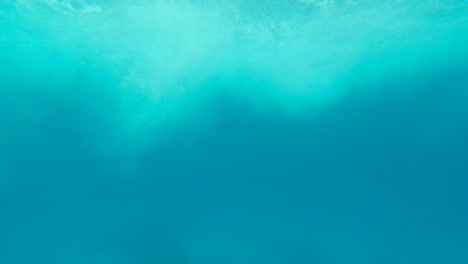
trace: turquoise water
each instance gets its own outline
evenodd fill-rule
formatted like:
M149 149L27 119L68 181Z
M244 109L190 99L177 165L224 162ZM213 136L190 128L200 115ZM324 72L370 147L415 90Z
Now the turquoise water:
M203 264L382 263L468 264L468 1L436 0L275 0L159 0L0 0L0 263L142 264L157 263Z

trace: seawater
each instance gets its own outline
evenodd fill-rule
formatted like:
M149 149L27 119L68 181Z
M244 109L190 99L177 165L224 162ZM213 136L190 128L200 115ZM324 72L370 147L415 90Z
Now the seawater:
M468 37L468 0L275 0L152 0L0 0L0 263L144 264L155 263L229 264L290 263L468 263Z

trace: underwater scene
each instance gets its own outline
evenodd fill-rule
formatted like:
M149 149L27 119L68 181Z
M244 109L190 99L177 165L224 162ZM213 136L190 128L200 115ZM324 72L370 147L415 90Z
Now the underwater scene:
M0 0L0 264L401 264L468 264L468 0L32 0Z

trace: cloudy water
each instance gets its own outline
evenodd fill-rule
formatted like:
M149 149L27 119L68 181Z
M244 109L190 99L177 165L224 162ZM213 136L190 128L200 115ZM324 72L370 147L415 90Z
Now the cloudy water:
M255 0L0 0L0 263L91 264L142 264L165 263L196 264L389 263L468 264L468 0Z

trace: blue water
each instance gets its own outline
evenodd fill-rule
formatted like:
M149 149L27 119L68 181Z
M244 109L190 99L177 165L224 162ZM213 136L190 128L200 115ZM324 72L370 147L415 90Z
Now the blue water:
M468 264L468 1L462 0L275 0L113 0L0 0L0 263L10 264L149 264L159 263L204 264L383 263Z

